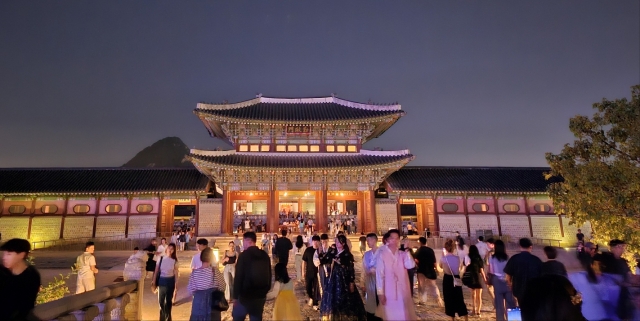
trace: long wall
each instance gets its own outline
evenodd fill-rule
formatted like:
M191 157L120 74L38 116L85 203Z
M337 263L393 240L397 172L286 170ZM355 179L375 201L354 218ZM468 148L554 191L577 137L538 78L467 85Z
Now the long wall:
M390 199L396 199L397 204L415 204L415 216L403 216L399 214L401 221L411 221L421 231L428 227L432 232L436 231L444 237L452 236L457 232L464 236L475 237L480 234L485 235L489 230L492 235L509 236L513 239L524 237L559 240L564 244L573 244L578 227L588 238L591 234L590 224L586 223L582 226L570 225L567 218L555 214L552 201L547 195L541 194L529 195L519 194L499 195L477 194L468 195L462 194L401 194L391 195Z
M64 197L41 197L35 198L11 196L0 199L0 232L3 241L12 238L21 238L28 239L32 242L48 241L62 239L85 238L121 237L134 238L146 238L163 228L169 229L169 220L173 220L173 205L186 204L195 204L195 196L162 196L157 195L133 196L124 195L115 197L111 196ZM160 217L166 226L159 226Z

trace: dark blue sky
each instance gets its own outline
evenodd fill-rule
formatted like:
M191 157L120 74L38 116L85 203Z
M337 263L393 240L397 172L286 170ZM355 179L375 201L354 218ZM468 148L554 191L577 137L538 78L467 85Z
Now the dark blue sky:
M345 99L363 102L400 102L407 115L382 136L365 145L369 148L409 149L417 156L411 165L545 166L544 152L558 152L564 143L572 141L567 122L575 114L593 114L591 104L605 98L630 97L630 86L640 83L640 2L636 1L370 1L40 1L6 1L0 1L0 167L61 166L120 166L143 148L164 137L179 136L190 147L212 149L225 144L210 137L193 112L197 102L240 101L253 98L256 93L276 97L329 96L332 92Z

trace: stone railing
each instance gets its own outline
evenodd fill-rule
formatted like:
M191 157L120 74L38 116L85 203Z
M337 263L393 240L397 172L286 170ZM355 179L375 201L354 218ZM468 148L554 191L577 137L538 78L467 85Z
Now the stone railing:
M142 309L144 282L144 262L130 259L125 266L124 275L124 282L116 283L84 293L68 296L61 299L36 306L33 311L33 318L40 320L76 321L92 320L96 321L109 320L142 320Z

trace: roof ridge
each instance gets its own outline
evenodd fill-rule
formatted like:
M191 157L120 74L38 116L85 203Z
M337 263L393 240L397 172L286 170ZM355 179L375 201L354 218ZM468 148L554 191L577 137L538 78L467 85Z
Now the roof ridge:
M401 169L488 169L486 170L495 169L518 169L523 170L527 169L528 170L551 170L551 167L538 167L532 166L534 167L520 166L422 166L416 165L418 166L406 166Z
M0 168L0 171L10 171L43 170L99 170L147 170L151 171L156 170L196 170L195 168L181 167L118 167L7 167L5 168Z
M376 111L401 111L401 105L397 103L383 104L361 103L339 98L335 96L321 97L293 98L283 98L263 97L261 95L255 98L235 103L214 104L201 102L197 104L196 110L224 110L244 108L261 103L298 104L329 103L334 103L346 107Z

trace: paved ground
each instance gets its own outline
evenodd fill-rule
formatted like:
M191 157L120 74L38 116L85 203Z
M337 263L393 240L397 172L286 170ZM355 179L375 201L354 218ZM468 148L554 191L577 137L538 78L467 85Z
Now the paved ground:
M66 252L53 252L37 251L34 253L36 265L39 269L44 283L51 281L55 277L61 274L67 274L78 253ZM131 253L123 251L97 251L95 254L100 271L97 277L97 286L104 286L113 283L118 277L122 276L125 261ZM191 299L186 289L190 272L189 266L191 258L195 251L179 252L180 272L177 302L173 309L173 321L189 320L191 305ZM157 297L150 292L150 277L145 281L143 320L157 320L159 316ZM424 320L449 320L444 313L444 309L432 304L430 305L417 307L418 316ZM296 284L296 295L304 317L310 320L320 320L319 313L306 305L304 289L303 284ZM472 320L495 320L495 313L490 311L492 305L489 300L488 294L483 294L483 309L481 318L473 317ZM572 251L560 251L560 260L566 264L570 271L578 267ZM269 321L274 301L267 301L265 308L264 319ZM354 253L357 261L356 266L356 273L360 274L361 253ZM470 289L464 288L465 299L470 310ZM75 293L75 281L73 277L67 283L70 289L71 293ZM223 314L223 320L231 320L230 311ZM295 271L292 262L289 266L290 275L295 276ZM442 280L438 279L438 285L442 291ZM441 255L440 251L436 251L437 257ZM536 255L541 255L540 251L535 251Z

